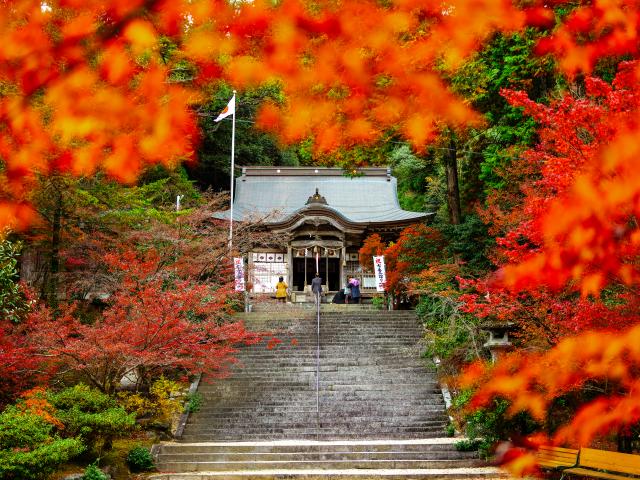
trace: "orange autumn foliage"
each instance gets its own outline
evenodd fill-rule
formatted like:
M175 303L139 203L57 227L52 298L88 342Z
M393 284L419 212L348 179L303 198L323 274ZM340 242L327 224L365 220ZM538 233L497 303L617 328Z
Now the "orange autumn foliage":
M637 139L639 125L637 119L640 103L640 65L636 62L621 63L620 71L612 85L596 79L587 79L587 98L571 103L564 101L555 107L561 112L568 112L565 120L562 113L552 116L545 113L547 108L526 100L521 103L543 126L543 148L556 154L544 153L542 162L545 181L536 183L537 193L529 193L525 206L536 222L527 231L516 230L505 241L516 246L516 237L525 235L542 248L537 254L510 258L519 262L504 269L504 284L516 290L541 285L559 288L572 281L583 294L597 296L605 284L615 281L631 286L640 280L640 272L634 260L640 252L640 234L636 220L640 212L640 174L635 164L640 150ZM528 156L540 163L541 156L533 152ZM545 139L555 137L555 141L544 144ZM557 139L562 137L567 139L563 146ZM551 119L555 120L553 125L543 123ZM587 140L575 142L582 137Z
M511 321L523 305L533 312L532 304L542 306L549 325L560 328L564 336L572 329L577 336L563 338L551 350L538 352L520 350L504 357L495 365L474 364L460 379L461 386L476 389L471 404L472 409L488 406L494 398L509 400L511 413L527 411L552 433L541 441L558 445L587 446L606 434L623 433L640 421L639 396L640 329L638 317L638 223L640 186L634 160L639 152L632 131L637 137L640 82L637 62L623 62L612 86L598 79L586 78L587 96L575 99L568 96L547 106L535 104L519 94L509 93L511 102L518 103L540 123L540 144L525 154L525 159L540 166L540 174L526 194L523 210L526 218L498 242L510 264L503 269L498 281L488 282L493 294L480 302L478 294L471 295L467 306L494 318ZM550 420L567 397L574 398L573 413L565 411L560 419ZM527 295L528 303L517 303L517 295ZM570 294L578 290L583 298L571 298ZM515 473L526 473L517 467Z
M39 387L37 387L22 393L20 401L18 404L18 409L23 412L27 412L34 415L41 417L45 422L49 423L59 429L65 429L64 424L55 416L56 410L54 406L46 399L46 389Z
M381 236L378 234L372 234L365 239L362 246L359 251L359 264L368 271L373 271L373 256L378 256L383 255L387 246L382 240Z
M492 398L501 397L511 400L511 413L526 410L536 419L543 422L555 399L564 394L578 389L594 381L608 381L612 386L612 391L587 403L547 441L557 444L588 445L598 435L617 431L622 427L640 421L640 379L637 374L640 363L640 325L623 332L590 332L563 340L553 349L546 352L525 354L518 352L506 356L493 366L474 364L459 380L462 387L481 386L473 399L471 407L476 408L488 405Z
M281 79L287 103L263 106L258 123L289 143L312 136L319 151L329 151L340 146L373 141L386 129L398 130L419 149L432 139L442 125L462 125L479 120L464 101L454 96L440 76L440 68L455 66L495 30L514 31L526 25L548 23L554 14L543 2L521 9L508 0L453 0L444 5L436 0L398 0L385 4L372 0L344 0L336 2L310 2L303 0L232 2L217 0L50 0L16 0L0 8L0 156L3 166L0 176L0 226L24 227L35 220L28 198L35 177L59 172L87 176L99 169L122 181L133 181L146 164L172 164L192 157L198 134L193 104L199 102L201 85L223 78L240 89L269 79ZM596 26L614 34L635 32L627 28L635 6L616 1L597 8L611 13ZM543 47L567 58L577 48L559 34ZM174 82L172 72L185 64L193 66L193 78ZM600 50L617 48L605 34L597 39ZM176 47L169 52L161 46L166 38ZM628 17L621 20L614 14L624 8ZM596 8L585 5L575 12Z

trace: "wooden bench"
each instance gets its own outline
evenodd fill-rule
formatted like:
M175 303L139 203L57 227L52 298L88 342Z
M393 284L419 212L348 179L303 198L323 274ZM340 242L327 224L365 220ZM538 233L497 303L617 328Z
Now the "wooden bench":
M573 467L562 469L562 476L571 475L614 480L634 478L636 476L640 476L640 455L636 455L613 452L587 448L581 448L579 452L577 464Z
M536 453L536 458L538 466L547 470L554 470L563 469L576 466L577 464L579 450L559 447L547 446L541 446Z

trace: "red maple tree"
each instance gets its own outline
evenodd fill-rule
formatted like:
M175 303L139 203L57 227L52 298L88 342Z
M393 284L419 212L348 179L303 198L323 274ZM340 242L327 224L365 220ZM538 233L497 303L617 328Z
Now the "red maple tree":
M537 441L578 446L589 444L596 436L623 430L640 419L637 403L637 342L639 317L636 267L638 252L634 238L640 235L636 222L635 175L630 172L628 152L637 148L629 144L623 150L620 143L636 120L638 104L637 62L623 63L613 85L594 78L586 78L587 94L583 99L567 95L548 106L535 104L519 93L505 93L512 104L521 106L540 123L540 143L524 155L523 160L537 166L539 177L524 188L525 196L516 217L522 219L498 243L504 267L496 277L482 282L462 282L476 291L462 297L469 312L504 320L520 320L521 325L531 325L534 318L552 333L548 338L556 347L534 353L517 352L504 358L494 366L475 364L462 378L462 385L477 388L472 404L473 409L486 406L496 397L509 399L512 413L525 410L544 425L557 399L590 386L600 393L584 397L574 416L566 418L550 439L541 435ZM523 455L512 464L523 473L535 463L533 455Z
M40 361L39 366L53 373L62 374L72 371L100 390L112 394L124 376L135 378L139 385L149 385L149 380L162 374L187 376L202 373L215 377L226 375L238 346L255 343L260 340L259 334L247 331L241 321L227 321L225 314L230 312L225 302L232 293L229 287L213 288L209 285L175 277L159 264L160 257L152 251L142 256L138 252L126 251L122 254L106 256L104 260L118 273L119 286L106 301L108 305L91 324L78 313L76 303L65 305L55 314L44 305L32 312L25 324L27 345Z

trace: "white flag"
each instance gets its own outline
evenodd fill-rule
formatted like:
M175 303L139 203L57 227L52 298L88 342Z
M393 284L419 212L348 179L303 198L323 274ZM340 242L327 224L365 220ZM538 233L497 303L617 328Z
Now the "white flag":
M232 98L224 109L218 116L218 117L213 121L218 122L227 117L234 114L235 112L235 93Z

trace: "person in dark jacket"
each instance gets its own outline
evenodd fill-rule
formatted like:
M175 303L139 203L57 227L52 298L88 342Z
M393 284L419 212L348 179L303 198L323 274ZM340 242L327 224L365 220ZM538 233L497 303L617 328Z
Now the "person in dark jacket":
M312 291L314 295L314 299L316 302L318 301L320 297L319 297L322 292L322 278L318 275L320 274L316 272L315 276L312 280L311 287L312 287Z
M351 294L350 296L353 303L360 303L361 294L360 293L360 282L356 278L352 278L349 283L349 286L351 290Z

